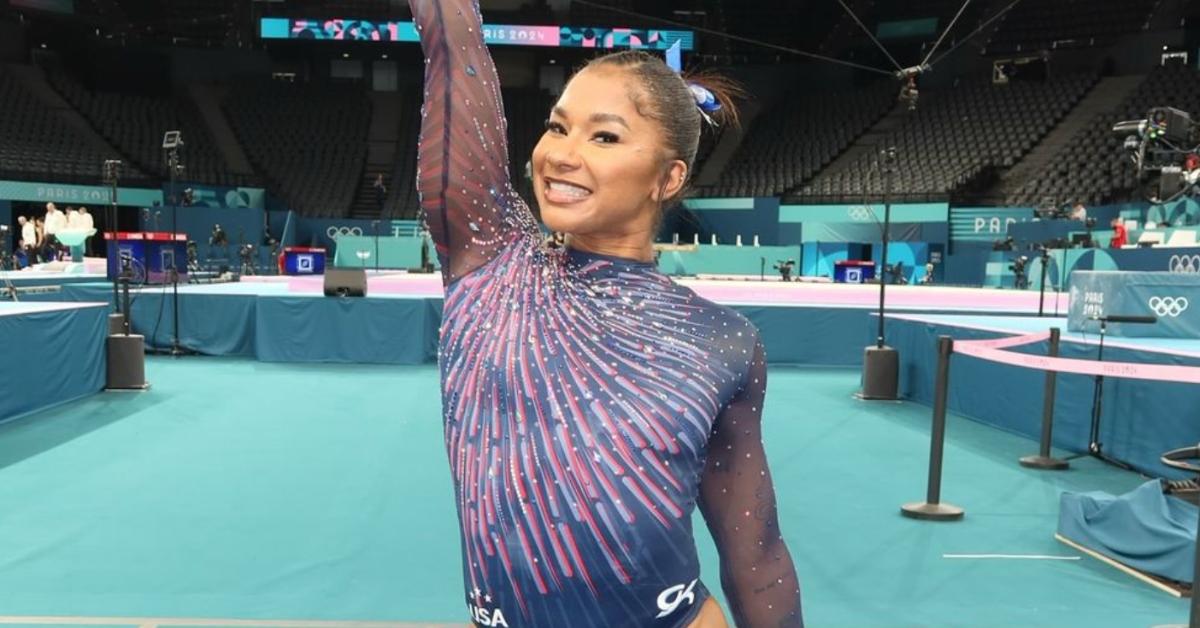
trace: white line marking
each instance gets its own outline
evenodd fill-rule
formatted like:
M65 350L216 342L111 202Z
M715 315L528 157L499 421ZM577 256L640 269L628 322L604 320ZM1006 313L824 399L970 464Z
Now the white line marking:
M1080 556L1066 556L1023 554L943 554L943 558L950 559L1006 559L1029 560L1081 560Z

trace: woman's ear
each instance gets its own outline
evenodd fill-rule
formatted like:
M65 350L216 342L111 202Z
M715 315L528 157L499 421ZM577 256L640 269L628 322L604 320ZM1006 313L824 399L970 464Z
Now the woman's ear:
M681 160L673 160L668 163L667 168L659 185L652 192L652 197L655 202L663 202L667 199L675 198L682 190L687 179L688 169L686 163Z

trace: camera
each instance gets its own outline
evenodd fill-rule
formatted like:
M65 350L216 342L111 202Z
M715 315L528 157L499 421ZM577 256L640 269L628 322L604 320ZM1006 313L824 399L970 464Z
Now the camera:
M1170 107L1156 107L1149 110L1145 119L1118 122L1113 128L1114 133L1125 136L1123 148L1129 155L1137 171L1137 176L1147 200L1157 203L1170 201L1190 191L1200 180L1200 161L1195 156L1200 147L1200 127L1187 112Z
M214 224L209 240L210 246L223 247L228 245L228 238L226 233L219 224Z
M1028 256L1022 255L1013 259L1008 268L1014 273L1014 288L1019 289L1023 289L1027 288L1029 284L1028 280L1027 267L1029 260Z
M780 273L782 281L788 282L792 281L792 274L795 264L795 260L778 260L776 265L772 267Z

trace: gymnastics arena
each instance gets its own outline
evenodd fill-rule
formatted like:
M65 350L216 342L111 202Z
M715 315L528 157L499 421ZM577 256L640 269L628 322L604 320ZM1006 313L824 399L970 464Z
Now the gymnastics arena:
M460 166L472 173L490 158L540 221L535 152L576 69L603 53L642 48L680 68L714 69L741 85L740 124L710 125L700 138L687 194L662 213L646 273L754 324L769 375L760 421L781 536L792 558L808 627L1200 628L1200 598L1193 597L1200 515L1200 5L1184 0L481 0L477 54L493 59L505 121L444 135L449 146L495 131L504 150ZM466 357L488 373L510 357L524 375L546 339L513 321L516 301L461 331L451 312L480 305L453 295L445 232L483 233L429 212L428 131L433 99L423 47L437 41L406 0L0 0L0 427L0 627L379 628L599 625L588 616L522 617L463 582L471 539L483 538L487 557L505 546L472 528L494 524L493 506L462 512L441 386L458 375L443 334L473 333L500 353ZM504 568L526 555L539 588L562 586L584 569L565 519L586 519L589 507L521 497L520 510L560 522L503 552ZM754 626L754 596L731 601L727 560L694 502L680 524L694 535L700 577L732 626ZM627 426L612 431L616 454L578 440L566 476L609 467L629 447L661 468L647 439ZM539 490L532 466L559 464L512 444L514 490ZM637 392L616 367L583 353L570 369ZM662 616L696 600L695 580L655 593ZM486 295L514 280L485 264L464 280ZM539 409L563 393L524 382L508 392ZM631 516L620 499L600 514L613 539ZM647 340L629 368L653 369L666 357ZM445 90L488 77L491 66L472 61ZM515 410L520 429L563 417ZM592 340L634 320L598 317ZM592 298L631 303L630 292L588 289ZM584 413L618 416L588 395ZM566 245L542 224L546 250ZM442 11L455 0L413 0Z

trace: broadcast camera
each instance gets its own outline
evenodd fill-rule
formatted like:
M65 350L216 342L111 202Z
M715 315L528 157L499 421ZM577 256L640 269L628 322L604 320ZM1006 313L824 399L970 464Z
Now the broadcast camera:
M780 273L782 281L788 282L792 281L792 274L795 264L794 260L780 260L772 267Z
M255 266L254 262L255 248L253 244L246 243L239 246L238 253L241 263L241 275L251 275L255 274Z
M1194 190L1200 179L1200 128L1188 113L1171 107L1156 107L1149 110L1145 119L1118 122L1113 128L1113 132L1125 136L1124 149L1129 153L1136 168L1139 182L1144 183L1147 200L1158 203L1171 201Z
M1014 273L1014 288L1019 289L1024 289L1028 287L1028 278L1027 267L1029 260L1028 256L1022 255L1013 259L1008 268Z
M228 246L228 238L226 233L219 224L214 224L209 240L209 245L215 247L223 247Z

